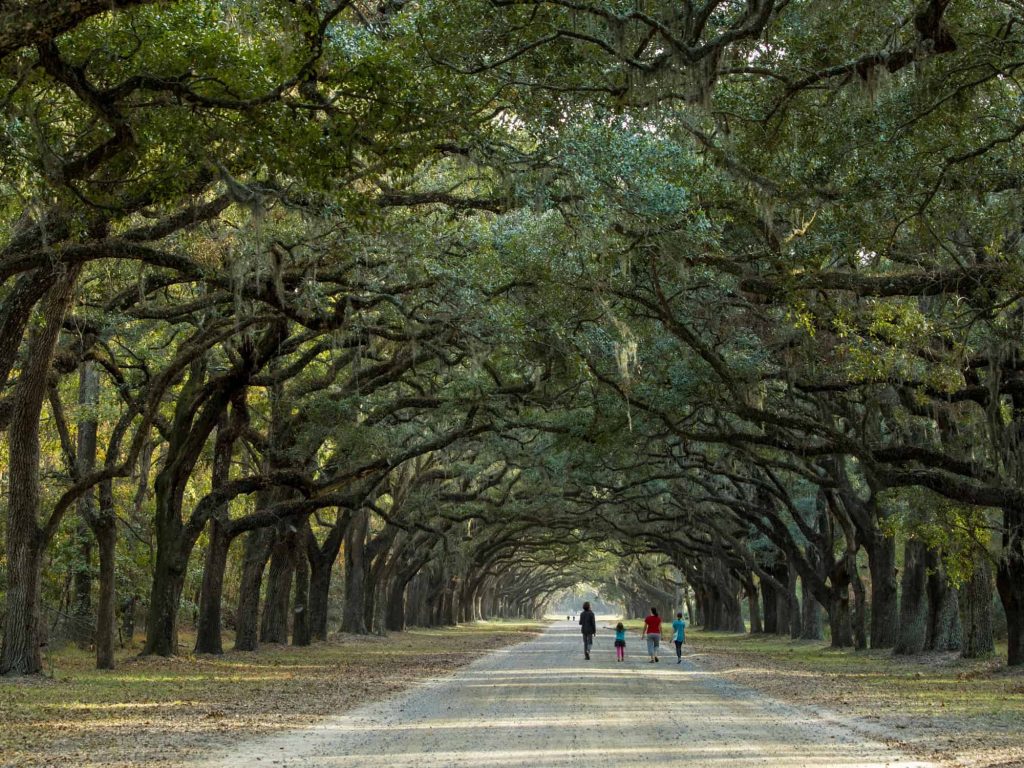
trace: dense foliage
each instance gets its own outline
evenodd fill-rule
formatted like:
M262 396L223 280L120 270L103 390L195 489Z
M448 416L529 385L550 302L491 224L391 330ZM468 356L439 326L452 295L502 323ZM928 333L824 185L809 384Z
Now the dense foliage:
M815 0L555 0L131 2L14 4L0 11L4 131L0 152L0 418L5 590L2 672L37 673L48 631L95 643L99 665L112 666L117 631L144 619L147 653L175 654L181 621L196 625L196 651L220 653L226 622L241 650L266 642L310 643L337 627L353 633L541 611L561 590L588 579L633 612L683 599L704 626L822 638L824 613L833 645L991 654L995 624L1005 616L1009 664L1024 664L1024 369L1022 359L1022 122L1018 81L1024 8L1012 0L840 3Z

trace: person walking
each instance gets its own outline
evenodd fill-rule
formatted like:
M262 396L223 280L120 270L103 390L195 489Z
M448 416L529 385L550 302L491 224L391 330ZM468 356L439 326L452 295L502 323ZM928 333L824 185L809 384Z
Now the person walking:
M661 619L656 608L652 607L649 615L645 618L643 631L641 636L646 638L648 654L649 654L649 663L659 662L658 653L660 647L661 633Z
M595 615L591 609L589 602L584 602L582 610L580 614L579 623L583 637L584 651L585 659L590 660L590 652L596 632L596 619Z
M623 622L618 622L615 628L615 637L614 644L616 652L617 661L624 662L626 632Z
M681 663L682 647L685 642L685 624L682 612L677 612L676 617L672 624L673 633L673 637L677 658L677 664Z

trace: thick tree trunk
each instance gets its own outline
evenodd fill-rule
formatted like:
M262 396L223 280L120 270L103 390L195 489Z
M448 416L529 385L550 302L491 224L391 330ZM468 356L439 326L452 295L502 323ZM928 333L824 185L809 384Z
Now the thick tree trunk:
M146 624L147 636L142 655L173 656L177 652L178 640L178 611L187 565L188 552L181 552L183 526L181 521L180 502L185 481L186 468L170 461L158 476L155 484L156 500L156 516L155 525L157 548Z
M763 580L761 584L764 607L764 632L771 634L785 635L790 633L792 597L788 592L789 588L790 570L788 564L784 561L777 561L764 570L783 588L778 588L774 582Z
M706 587L701 585L696 585L694 589L694 613L692 625L707 628L707 618L708 614L707 610L708 604ZM763 604L767 606L767 602L764 596L764 589L766 585L762 582L761 589ZM765 632L767 632L767 617L765 617Z
M870 644L873 649L892 648L896 643L899 627L899 606L896 579L895 553L896 553L895 539L879 534L867 549L869 570L871 575L871 613Z
M2 656L0 660L0 674L34 674L42 671L40 614L39 601L41 536L33 519L30 524L25 508L33 504L32 500L23 497L19 503L9 503L7 537L7 584L5 625ZM22 484L20 479L14 480L14 465L18 461L12 459L12 483Z
M50 291L43 313L43 323L32 332L29 340L26 361L13 394L12 411L7 437L9 453L7 527L6 531L7 585L3 645L0 651L0 674L33 674L42 671L40 606L39 601L41 560L45 541L39 522L40 492L40 452L39 423L47 388L47 378L65 313L71 301L77 270L70 270Z
M329 599L333 570L350 518L349 513L339 513L322 546L318 544L312 530L307 526L305 538L305 550L310 570L309 605L309 619L311 635L314 640L325 641L328 635L328 621Z
M797 639L801 637L802 631L802 620L799 601L797 597L797 588L798 574L796 568L790 563L788 569L787 595L788 601L787 610L789 615L790 635L791 639Z
M296 646L310 646L312 639L309 605L310 583L310 574L309 561L304 550L300 545L294 553L294 593L292 609L293 624L292 639L292 644Z
M810 589L805 586L802 588L801 619L801 639L810 640L823 640L822 608Z
M1008 507L1004 509L1002 539L1002 553L997 567L996 584L1007 620L1008 666L1024 665L1024 509Z
M927 550L924 543L915 539L908 539L905 545L904 556L904 570L901 582L900 629L894 653L901 654L920 654L926 646L928 625L927 576L926 569Z
M97 607L95 648L97 669L113 669L115 665L114 657L116 630L116 552L117 530L112 481L107 479L101 483L99 495L100 509L92 527L97 543L99 562L99 589Z
M363 554L367 562L367 584L365 597L364 618L368 631L378 633L385 632L383 624L386 595L386 586L393 568L390 556L396 543L396 529L390 526L374 537Z
M328 563L318 558L311 559L307 558L309 562L310 575L309 580L309 620L311 636L314 640L325 641L328 636L328 616L329 598L333 565L333 560Z
M400 571L389 585L389 593L385 618L385 628L390 631L402 631L406 629L407 604L407 588L418 570L411 573L407 571Z
M96 664L98 669L113 669L115 665L114 658L116 627L116 613L115 566L116 560L116 527L111 524L98 527L96 532L99 554L99 597L97 607L95 647L96 651Z
M926 644L926 649L938 651L960 650L962 645L962 631L957 590L949 584L939 550L932 549L927 552L929 619Z
M288 640L289 609L295 564L294 550L295 538L294 533L286 527L280 527L272 551L268 573L266 591L260 627L260 642L265 643L285 644Z
M858 650L864 650L868 647L867 628L867 599L865 587L859 573L855 554L849 551L846 556L848 561L847 570L851 577L851 587L854 597L853 625L854 647Z
M992 610L993 595L991 569L986 554L982 553L977 557L971 577L962 585L960 592L960 606L963 631L962 656L966 658L986 657L995 653Z
M713 631L744 632L745 628L742 617L741 605L738 596L738 583L730 574L725 572L723 566L717 565L709 575L715 580L708 588L709 603L707 613L706 628ZM761 584L763 593L766 584Z
M182 516L183 497L188 480L198 458L205 438L216 424L193 431L193 416L189 405L205 379L205 369L200 361L196 361L179 397L163 466L154 483L156 559L153 575L146 628L147 637L142 654L168 656L176 654L178 643L178 611L188 561L194 541L186 541Z
M405 612L405 626L422 626L424 622L424 613L425 607L421 595L420 585L423 581L423 574L419 574L408 582L406 592L406 598L404 602ZM499 610L500 597L495 595L495 608L496 616Z
M342 631L355 634L367 634L368 630L365 623L365 614L367 570L365 559L365 541L369 523L369 514L367 510L360 510L353 514L351 522L346 531L344 539L345 561L345 600L342 616Z
M229 510L225 504L213 513L208 526L209 538L200 591L197 622L196 653L222 654L222 602L224 578L232 536L230 531ZM234 425L224 413L218 422L211 476L211 491L221 489L229 482L235 435ZM233 420L243 414L245 410L233 410Z
M760 610L758 587L752 576L748 578L745 586L748 603L750 619L750 634L759 634L764 632Z
M180 598L181 586L191 553L206 521L197 508L187 522L182 519L183 499L186 487L210 435L222 424L225 411L244 388L247 377L253 373L252 359L236 364L232 374L207 383L205 361L197 358L193 363L187 380L178 397L163 467L155 482L156 509L155 522L157 557L151 612L155 611L155 621L147 621L147 642L143 653L164 654L177 648L176 625L178 603L169 604L168 600ZM277 347L280 340L280 324L273 324L260 342L261 354ZM161 579L169 579L170 583L160 584ZM215 455L222 458L222 451L216 450ZM204 514L216 514L215 508Z
M779 603L777 596L778 591L773 584L767 581L762 581L761 585L761 589L764 611L764 615L763 628L765 633L772 634L777 634L779 626L779 619L777 610Z
M828 610L831 639L831 648L846 648L853 647L854 643L852 622L849 601L848 587L834 592Z
M162 552L158 547L152 582L146 623L147 639L142 652L143 655L171 656L177 652L178 638L178 612L185 576L187 563L164 547Z
M235 650L246 651L254 651L258 648L259 604L263 576L275 537L275 531L271 528L262 528L247 533L244 550L242 575L240 580L236 624Z
M368 570L366 587L364 591L364 623L368 632L376 632L381 629L376 620L376 615L378 591L384 565L381 561L386 557L382 553Z
M223 654L222 633L222 602L225 570L226 570L231 539L223 523L215 517L209 523L209 539L204 566L200 595L195 653Z
M455 591L450 581L444 585L441 613L438 623L444 626L453 626L457 625L457 618L456 614L457 606L457 601ZM516 618L521 617L521 607L517 605L516 614Z

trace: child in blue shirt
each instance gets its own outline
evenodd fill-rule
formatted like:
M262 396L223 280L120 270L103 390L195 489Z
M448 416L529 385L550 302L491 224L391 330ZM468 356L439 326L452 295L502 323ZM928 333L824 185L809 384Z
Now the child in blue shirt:
M619 622L615 628L615 639L614 644L616 652L617 661L622 662L624 661L625 644L626 631L622 622Z
M673 638L677 656L677 664L681 662L681 650L682 646L685 642L685 623L683 620L683 615L680 611L676 616L676 620L672 624L674 634Z

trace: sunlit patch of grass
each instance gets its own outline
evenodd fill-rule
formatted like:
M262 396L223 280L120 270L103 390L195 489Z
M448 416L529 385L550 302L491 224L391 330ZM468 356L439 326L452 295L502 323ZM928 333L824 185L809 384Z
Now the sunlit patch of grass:
M429 676L446 673L495 648L526 639L541 629L537 622L483 622L453 627L410 630L385 637L340 635L309 647L264 646L256 653L229 651L220 657L184 653L174 658L138 657L133 650L119 651L115 671L95 671L93 654L70 647L52 653L46 664L50 677L0 680L0 763L7 765L166 765L179 763L186 753L207 750L212 742L305 725L317 718L399 690ZM182 634L181 648L191 647L193 638Z

